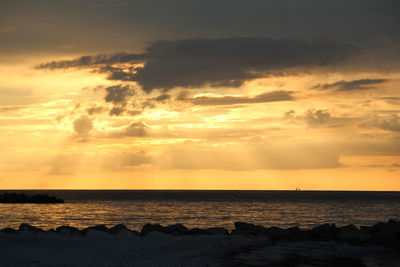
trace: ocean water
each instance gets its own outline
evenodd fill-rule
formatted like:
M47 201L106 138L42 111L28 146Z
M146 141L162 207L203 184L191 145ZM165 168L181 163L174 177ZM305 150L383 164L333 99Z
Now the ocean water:
M44 229L55 228L62 225L68 225L82 228L99 224L110 226L121 223L132 229L139 230L146 223L159 223L163 225L182 223L188 227L212 227L217 226L232 229L234 221L243 221L268 226L277 226L284 227L297 226L308 228L324 223L335 223L340 226L352 223L358 225L369 225L390 219L400 219L400 192L352 192L322 191L180 191L112 190L37 190L33 191L0 191L0 193L7 192L23 192L27 194L48 194L63 198L67 202L63 204L0 204L0 228L9 227L17 228L20 223L28 223Z

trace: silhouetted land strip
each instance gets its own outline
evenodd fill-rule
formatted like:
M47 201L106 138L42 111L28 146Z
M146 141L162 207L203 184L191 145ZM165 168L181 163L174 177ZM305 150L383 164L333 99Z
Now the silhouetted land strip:
M43 204L47 204L64 203L64 200L56 197L45 194L27 195L23 193L4 193L0 195L0 203L30 203Z

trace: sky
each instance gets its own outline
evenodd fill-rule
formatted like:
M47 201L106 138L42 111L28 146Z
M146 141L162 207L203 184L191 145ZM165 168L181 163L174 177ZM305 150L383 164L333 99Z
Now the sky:
M400 2L396 0L174 0L57 0L1 0L0 9L0 189L225 189L270 190L400 190L400 16Z

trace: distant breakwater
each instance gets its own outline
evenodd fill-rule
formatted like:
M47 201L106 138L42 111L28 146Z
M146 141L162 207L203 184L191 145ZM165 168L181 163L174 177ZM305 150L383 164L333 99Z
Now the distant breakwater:
M167 226L163 226L159 224L145 224L140 231L129 229L124 224L119 224L109 228L104 225L98 225L81 229L70 226L62 226L52 229L46 231L40 228L24 223L22 223L18 229L8 228L3 228L0 232L6 234L14 234L29 233L34 235L39 234L47 234L52 233L69 236L86 236L89 232L98 233L100 232L111 235L118 235L123 233L143 237L155 232L173 236L190 236L213 235L241 235L250 238L267 237L272 241L283 241L300 242L309 240L314 241L324 241L347 242L357 244L379 244L379 245L400 247L400 221L390 220L387 222L380 222L371 226L362 226L358 227L352 224L342 227L338 227L334 224L323 224L310 229L301 229L298 227L291 227L286 229L278 227L266 227L244 222L234 222L235 228L231 231L221 227L201 228L195 228L189 229L181 224L175 224Z

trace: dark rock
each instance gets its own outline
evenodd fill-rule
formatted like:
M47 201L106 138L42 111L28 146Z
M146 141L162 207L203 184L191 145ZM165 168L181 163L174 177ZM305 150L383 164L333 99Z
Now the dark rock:
M186 235L209 235L211 234L210 231L209 231L205 229L197 228L192 228L194 229L189 229L186 233Z
M81 231L83 235L86 235L89 230L92 231L99 231L103 232L108 233L109 229L104 225L98 225L94 226L85 228Z
M164 227L162 227L162 231L161 232L166 234L173 235L184 235L188 230L184 225L180 224L173 224L175 225L171 225Z
M371 239L371 235L370 233L366 231L362 231L352 224L345 226L337 229L336 238L337 238L344 241L353 242L366 242L370 240Z
M351 224L348 225L343 227L337 228L338 229L338 233L341 232L347 231L350 232L354 232L358 231L358 229L355 225Z
M363 232L365 232L371 235L373 234L373 227L371 226L360 226L360 230Z
M141 235L144 236L145 236L152 232L157 231L165 234L172 235L183 235L187 233L189 231L188 230L185 226L181 224L177 224L166 226L165 227L160 225L161 224L151 224L147 223L149 224L144 225L141 231Z
M289 233L288 231L278 227L271 227L267 229L266 230L267 234L271 239L277 241L275 240L288 239L289 235Z
M331 223L330 226L332 233L333 237L336 238L337 238L337 234L339 229L337 228L335 223Z
M372 226L371 233L372 231L372 241L375 243L388 246L394 245L397 241L400 241L400 222L394 220L390 220L386 223L381 222Z
M302 230L298 227L291 227L287 229L286 230L287 236L286 238L291 241L302 241L306 239L307 239L308 233L307 231Z
M287 231L292 233L296 233L300 232L300 228L296 226L292 227L286 229Z
M46 194L40 194L29 196L25 194L21 193L20 194L14 193L4 193L0 195L0 203L28 203L45 204L64 203L64 200L57 198L53 196L50 196Z
M229 235L229 231L227 229L220 227L214 227L205 229L197 228L190 229L184 234L189 235Z
M83 235L84 233L77 228L70 226L59 226L61 227L57 227L54 231L56 233L71 235Z
M323 240L327 241L335 239L334 238L332 227L328 224L323 224L321 225L320 225L311 229L308 237L312 239Z
M141 235L144 236L148 235L150 233L155 231L162 232L163 228L164 227L159 224L152 224L148 223L143 226L141 231Z
M355 239L358 242L369 242L372 238L372 234L371 234L368 232L363 230L359 230L358 234Z
M205 230L211 234L220 235L229 235L229 231L226 229L222 227L211 227L213 228L208 228Z
M387 224L386 225L385 229L389 231L394 232L399 238L400 234L400 222L393 220L389 220Z
M19 228L18 230L19 232L24 231L25 233L25 231L33 233L41 233L46 232L43 229L36 227L30 225L26 223L22 223Z
M1 230L0 231L0 232L10 234L17 234L17 230L16 230L12 228L6 227L8 228L5 228Z
M127 231L132 233L138 235L138 232L137 231L133 231L127 228L125 225L121 224L118 224L114 226L109 229L108 228L108 233L114 235L116 235L123 231Z
M387 223L381 222L380 222L376 224L371 227L365 226L361 227L362 231L371 235L371 239L373 243L381 244L382 245L391 246L395 244L396 242L400 241L400 222L391 219Z
M248 223L244 222L235 222L234 225L235 225L235 229L232 232L232 234L238 234L248 236L260 236L267 235L267 229L262 226Z
M380 222L376 224L371 227L371 230L372 234L380 231L384 230L385 226L386 228L386 223Z

